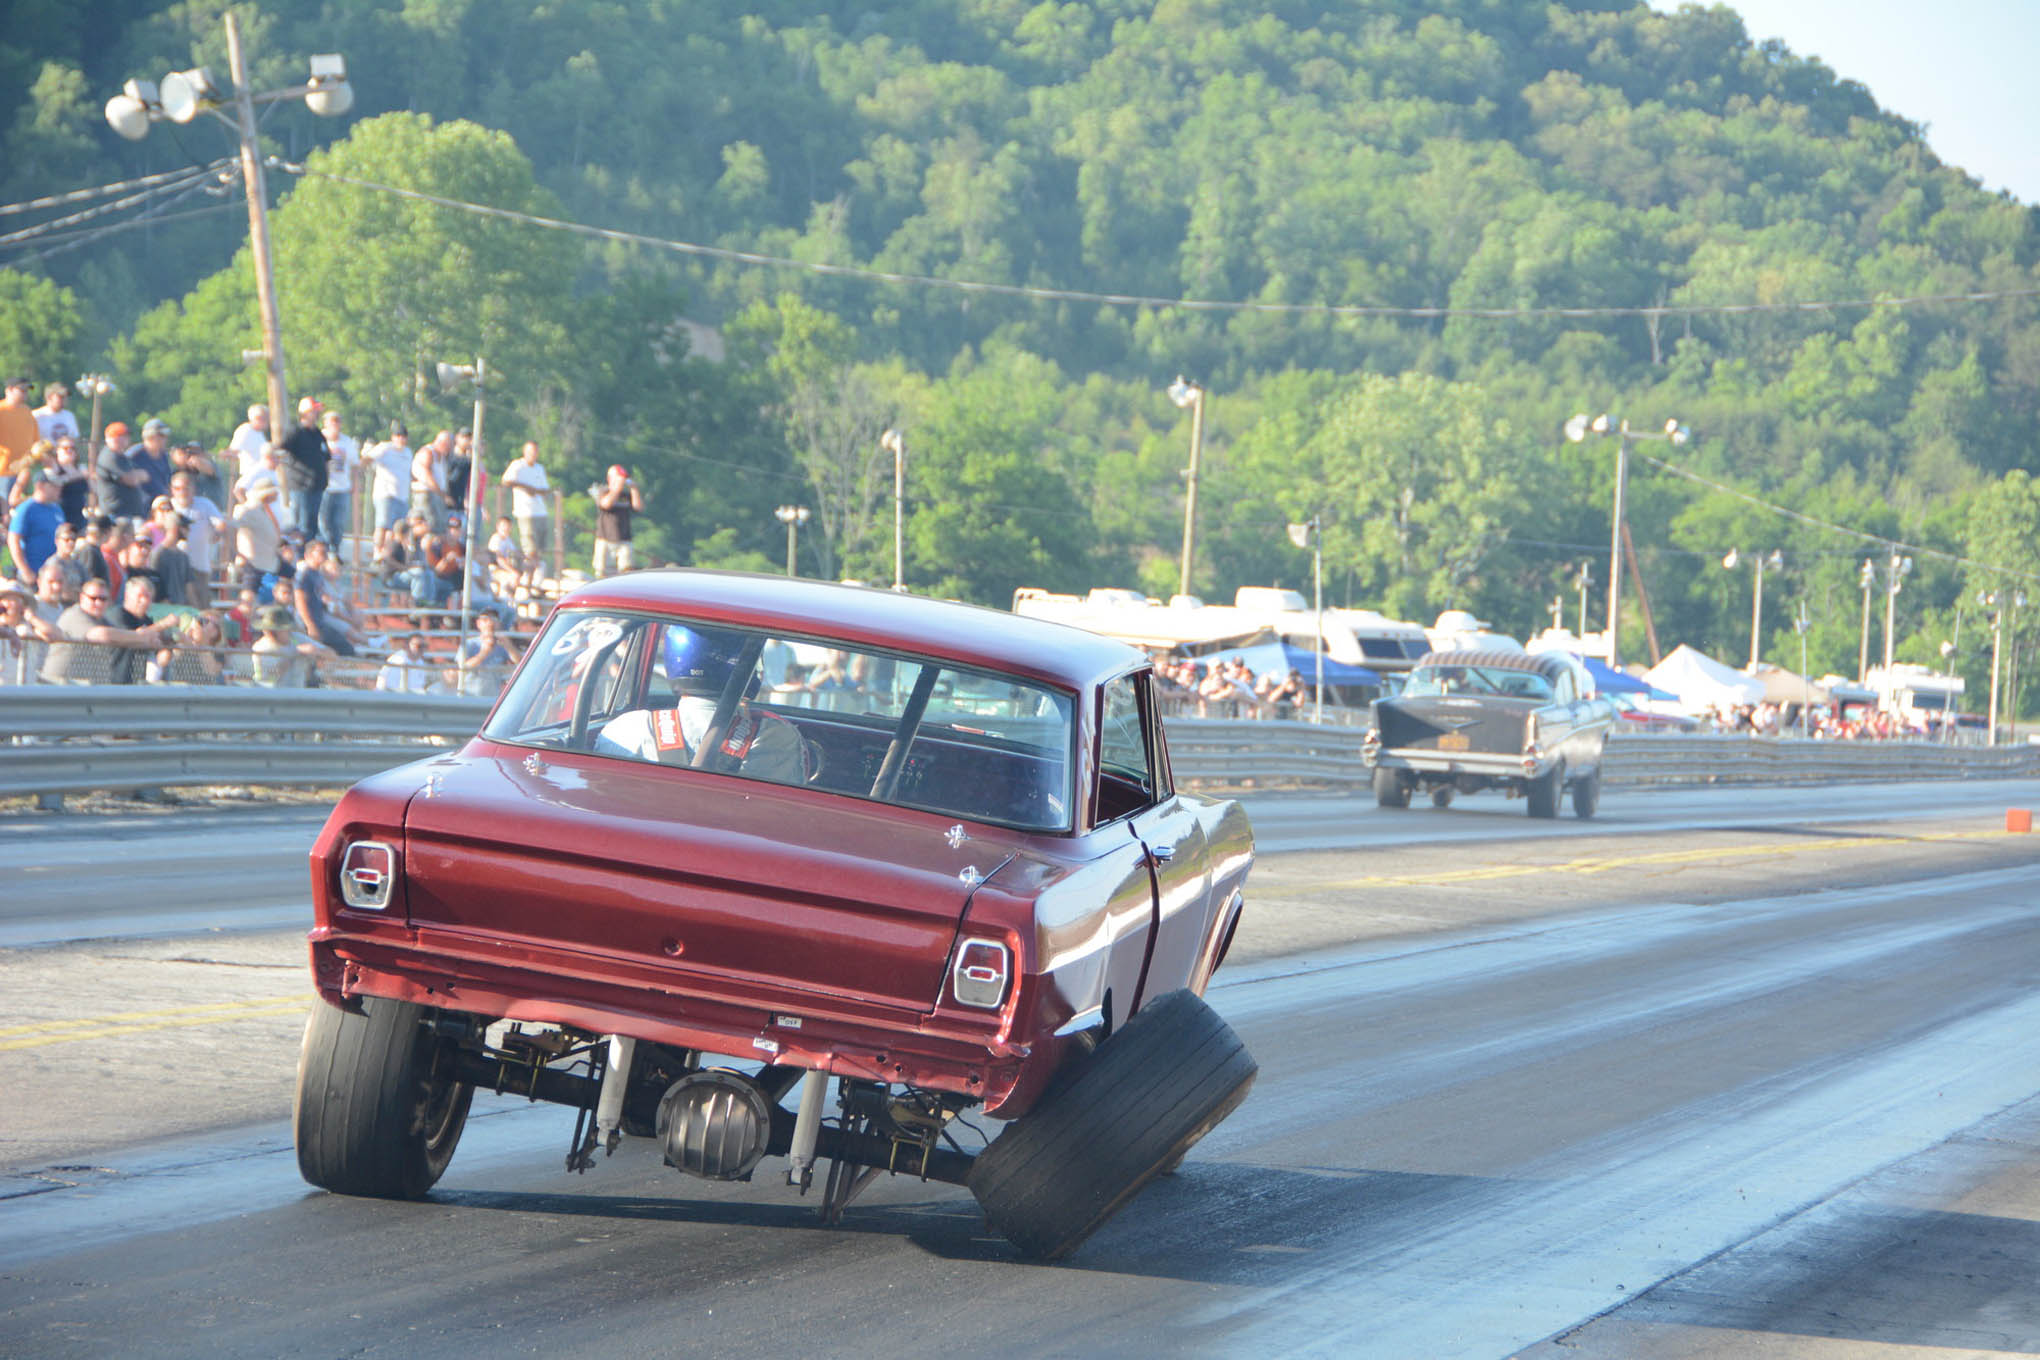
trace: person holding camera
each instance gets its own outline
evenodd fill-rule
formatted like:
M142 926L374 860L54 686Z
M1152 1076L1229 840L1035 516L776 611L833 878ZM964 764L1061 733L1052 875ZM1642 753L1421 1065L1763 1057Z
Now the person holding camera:
M645 509L642 494L623 464L608 467L606 485L590 489L595 497L597 512L596 540L593 557L593 573L597 578L632 569L634 564L632 547L633 515Z

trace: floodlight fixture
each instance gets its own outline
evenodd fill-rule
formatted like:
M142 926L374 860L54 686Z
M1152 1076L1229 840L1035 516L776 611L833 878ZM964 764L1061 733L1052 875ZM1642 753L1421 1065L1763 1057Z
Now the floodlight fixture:
M163 115L171 121L187 125L201 113L218 107L221 97L219 86L206 68L199 67L166 75L161 83L160 92Z

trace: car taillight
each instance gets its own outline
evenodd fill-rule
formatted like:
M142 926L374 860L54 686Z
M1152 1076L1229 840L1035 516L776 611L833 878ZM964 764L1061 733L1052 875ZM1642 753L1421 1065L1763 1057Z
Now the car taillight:
M347 846L342 858L340 872L342 899L348 907L363 910L382 910L387 907L398 870L398 854L389 844L375 841L356 841Z
M952 972L952 992L959 1004L986 1009L996 1009L1003 1000L1010 971L1010 953L1002 942L972 938L964 942L959 950Z

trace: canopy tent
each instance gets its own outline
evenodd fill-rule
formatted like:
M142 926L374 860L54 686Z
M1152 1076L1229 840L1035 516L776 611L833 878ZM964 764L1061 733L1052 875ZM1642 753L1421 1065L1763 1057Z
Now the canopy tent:
M1243 647L1229 648L1194 657L1199 663L1238 657L1259 677L1265 675L1285 676L1291 668L1296 669L1307 683L1314 683L1316 661L1311 650L1287 641L1271 639ZM1379 685L1382 677L1373 669L1335 660L1327 654L1324 659L1324 681L1327 686Z
M1675 695L1681 706L1692 712L1704 712L1725 706L1753 705L1765 700L1765 689L1762 681L1710 658L1687 645L1682 644L1642 677L1652 686Z
M1764 699L1775 704L1806 704L1821 705L1830 702L1829 690L1821 684L1782 667L1760 663L1753 677L1764 685Z
M1595 657L1576 654L1595 682L1596 692L1602 694L1631 693L1645 699L1664 701L1674 700L1677 696L1653 686L1642 679L1612 667Z

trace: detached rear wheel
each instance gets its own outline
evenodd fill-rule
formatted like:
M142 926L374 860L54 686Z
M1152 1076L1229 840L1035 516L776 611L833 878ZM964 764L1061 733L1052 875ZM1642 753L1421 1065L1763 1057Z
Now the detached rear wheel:
M424 1026L425 1008L409 1003L366 997L359 1015L322 1003L315 1005L303 1038L294 1106L294 1136L300 1172L309 1183L341 1194L413 1200L424 1195L445 1171L458 1144L471 1103L473 1088L449 1075L451 1048Z
M1156 1176L1173 1168L1187 1151L1244 1099L1259 1069L1237 1034L1196 994L1179 989L1149 1003L1092 1054L1077 1063L1026 1116L1011 1124L973 1164L968 1184L994 1228L1029 1256L1051 1261L1067 1256Z
M1379 807L1397 809L1407 808L1410 797L1410 790L1396 770L1384 767L1375 767L1372 778L1374 793Z

